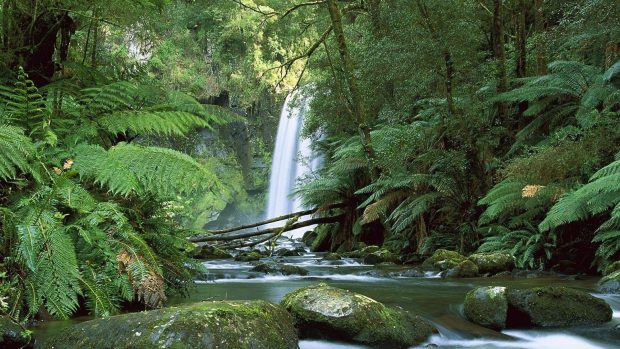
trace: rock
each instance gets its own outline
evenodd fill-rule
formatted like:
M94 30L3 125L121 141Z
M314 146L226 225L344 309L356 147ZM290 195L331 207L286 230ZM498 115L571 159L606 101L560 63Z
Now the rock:
M436 330L425 320L400 309L390 308L368 297L345 290L332 287L322 283L317 285L299 289L285 296L281 304L292 314L302 337L314 337L350 341L383 348L407 348L425 341Z
M505 271L501 272L491 276L493 278L511 278L513 277L512 272L508 271Z
M412 253L410 254L409 254L403 258L403 264L419 264L423 262L425 258L421 254L417 253Z
M300 252L299 252L296 250L292 250L284 248L280 249L275 252L275 255L282 257L300 256Z
M328 261L342 260L341 259L343 258L337 253L328 253L324 255L322 259Z
M251 261L259 261L262 256L260 252L256 251L243 251L240 253L235 258L235 260L238 261L248 262Z
M100 349L127 349L131 348L152 349L159 348L188 349L192 348L245 349L291 349L298 348L298 340L291 315L280 306L264 301L220 301L216 302L202 302L189 305L120 315L83 322L68 328L49 339L44 348Z
M598 288L599 292L603 293L616 294L620 294L620 270L619 270L605 276L600 280L598 284Z
M456 252L443 249L438 249L432 256L428 258L422 263L422 267L427 270L440 271L448 270L457 266L466 260L468 258Z
M482 326L496 330L500 330L505 328L508 309L508 305L506 293L506 287L496 287L488 286L486 287L480 287L470 291L466 295L464 303L464 312L466 317L471 321Z
M513 270L512 274L513 278L520 279L546 278L554 278L558 276L558 274L550 271L532 270Z
M383 278L388 277L390 276L388 272L384 270L378 270L372 269L374 270L369 270L361 272L356 273L355 275L371 277L378 278Z
M374 245L370 245L361 249L360 252L362 255L366 255L372 253L378 252L381 248L378 246Z
M232 255L221 249L213 246L208 245L204 245L201 249L197 256L197 258L206 260L219 259L225 259L232 258Z
M30 346L31 339L29 335L24 335L24 329L20 325L16 323L8 316L0 315L0 348L7 349L11 349L32 348L31 344Z
M254 272L258 272L270 274L293 275L300 275L304 276L308 274L307 270L303 268L298 266L282 264L270 263L258 263L249 271Z
M564 287L551 286L525 289L509 289L507 296L509 307L507 321L507 327L540 327L563 326L589 325L602 323L612 320L612 309L604 300L597 298L586 292Z
M466 278L479 276L479 270L476 264L469 260L465 260L456 266L447 270L442 273L442 277Z
M515 260L513 256L509 254L497 252L498 253L476 253L469 256L469 260L475 263L478 267L480 274L494 274L499 273L505 271L512 271L515 266Z
M595 297L586 292L564 287L549 286L524 289L516 289L501 287L480 287L469 292L466 296L464 304L465 317L482 326L494 329L513 328L570 326L599 324L612 320L612 308L603 300Z
M311 246L318 235L316 232L312 231L306 231L301 239L301 240L305 245L310 246Z
M425 273L422 271L416 268L411 268L413 269L402 270L404 271L393 272L389 273L389 276L394 277L425 277Z
M400 263L400 259L394 254L387 250L383 249L369 254L364 257L363 262L364 264L368 264L375 265L381 263Z
M620 261L616 261L606 267L603 273L604 276L608 275L620 270Z

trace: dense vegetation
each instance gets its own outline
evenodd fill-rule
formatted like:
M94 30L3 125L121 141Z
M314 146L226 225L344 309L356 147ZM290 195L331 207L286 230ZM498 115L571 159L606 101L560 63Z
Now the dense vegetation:
M172 0L113 1L3 0L0 7L0 217L0 278L0 311L20 320L48 314L63 318L85 309L96 315L112 314L132 303L157 308L174 292L184 292L191 283L193 264L187 237L232 201L244 207L263 207L262 195L248 200L248 193L265 191L265 166L252 168L253 159L268 162L282 97L295 88L314 98L304 131L327 161L315 178L302 179L297 192L310 207L346 203L337 213L346 217L337 224L319 226L317 245L326 240L331 250L354 248L358 242L379 243L403 255L428 253L439 248L511 252L521 268L549 268L568 263L592 273L620 257L620 8L614 0L486 0L482 1L372 0L337 1L255 0L192 1Z

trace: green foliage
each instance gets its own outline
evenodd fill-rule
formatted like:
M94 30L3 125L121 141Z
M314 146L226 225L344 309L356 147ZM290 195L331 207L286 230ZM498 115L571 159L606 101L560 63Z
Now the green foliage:
M620 157L617 156L617 160L612 162L595 173L590 179L588 183L577 189L564 195L549 211L546 217L539 225L541 231L551 230L573 222L582 221L596 215L605 215L607 218L595 231L592 241L600 244L597 251L597 255L601 260L601 269L605 268L608 264L614 261L620 251L620 187L618 179L620 178Z
M124 142L116 136L133 137L159 133L181 135L196 127L209 127L211 122L226 122L222 117L213 115L188 96L142 88L130 82L120 82L82 89L63 90L65 103L58 103L37 93L31 82L21 72L20 79L14 88L3 87L3 106L0 115L5 124L0 126L0 179L2 183L2 197L7 206L3 211L3 252L5 265L15 277L16 296L10 314L17 317L34 317L43 306L54 317L67 318L79 309L78 299L83 297L87 308L97 316L112 315L120 310L122 301L139 301L150 307L161 306L171 292L181 292L189 286L192 274L185 267L190 261L181 251L187 250L187 231L180 226L172 208L179 194L190 197L218 190L220 183L215 173L190 156L174 150ZM60 106L54 113L54 123L41 128L41 120L50 120L52 105ZM54 125L58 128L58 139L53 144L48 141ZM49 96L56 96L55 86L47 86ZM25 88L30 94L22 99ZM77 129L70 130L71 125L80 125Z

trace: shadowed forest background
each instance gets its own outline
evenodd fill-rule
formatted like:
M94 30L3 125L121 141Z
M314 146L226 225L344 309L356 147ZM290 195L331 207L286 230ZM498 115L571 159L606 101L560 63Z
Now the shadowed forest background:
M79 314L110 315L132 307L160 307L171 296L186 293L201 265L192 258L196 246L186 239L209 229L262 220L279 112L287 94L296 89L313 100L302 131L323 156L324 166L310 177L300 179L296 193L308 206L342 218L336 223L319 225L308 239L315 250L345 252L358 248L360 243L381 245L407 262L443 248L463 253L492 251L512 253L519 268L597 274L611 266L620 256L620 6L617 0L460 0L438 1L416 0L220 0L216 1L148 0L133 1L1 0L0 15L0 312L20 321L49 317L66 318Z

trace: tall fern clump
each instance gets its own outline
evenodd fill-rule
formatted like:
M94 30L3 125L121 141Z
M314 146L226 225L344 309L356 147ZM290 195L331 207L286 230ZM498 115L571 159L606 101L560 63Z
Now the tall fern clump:
M15 85L0 87L0 192L2 201L0 255L15 291L9 295L11 307L6 311L16 318L32 318L44 309L53 316L65 319L79 309L82 299L93 314L100 316L116 313L124 302L138 302L147 307L160 307L171 293L185 290L191 284L191 272L187 266L193 264L184 251L190 248L185 237L192 233L180 226L176 202L211 192L218 194L220 185L218 178L200 162L187 155L170 149L140 145L140 138L150 135L171 135L182 136L192 129L223 122L223 118L188 96L122 81L86 87L80 81L49 84L42 94L21 70Z
M618 153L615 160L595 173L590 179L588 183L564 196L552 207L543 221L539 225L540 231L549 231L573 222L582 221L594 216L601 216L605 219L595 230L592 242L599 244L596 254L599 259L600 269L604 269L607 265L620 258L620 153Z
M479 221L481 231L486 237L479 250L486 251L500 250L512 253L522 267L543 267L556 256L567 252L561 248L579 249L584 256L590 239L601 245L596 252L601 267L617 257L618 241L614 235L613 208L619 197L613 186L614 162L606 166L617 150L614 146L620 142L619 118L620 91L614 82L620 68L620 61L604 72L579 62L562 62L551 63L549 75L525 79L523 86L499 96L501 100L514 102L527 101L530 105L523 115L531 121L517 135L517 144L520 148L520 155L508 162L504 169L505 179L490 190L478 203L487 207ZM577 229L568 227L568 223L595 219L611 214L611 219L593 230L586 223ZM584 181L590 182L581 187Z

